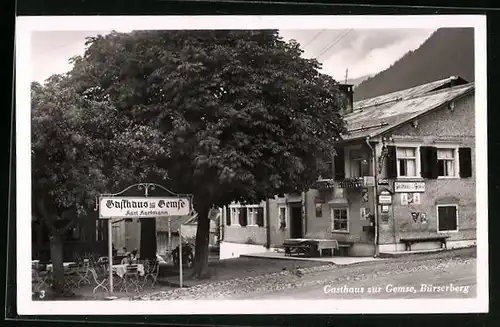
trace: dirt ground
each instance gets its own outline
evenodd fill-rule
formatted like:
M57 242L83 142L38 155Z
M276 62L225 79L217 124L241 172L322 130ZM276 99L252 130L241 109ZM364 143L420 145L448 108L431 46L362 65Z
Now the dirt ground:
M155 288L147 287L141 294L129 293L114 293L120 299L161 300L186 299L217 299L221 298L242 299L288 299L364 298L371 297L380 298L473 297L476 291L476 248L469 248L435 253L407 255L403 257L364 262L346 266L338 266L321 262L251 258L238 258L219 261L216 257L211 257L209 264L210 278L194 280L190 277L191 269L184 269L184 288L179 288L179 279L178 268L171 265L162 265L162 276ZM85 286L75 290L78 296L66 300L94 300L105 299L108 294L103 292L92 293L92 287ZM440 286L449 287L443 291L431 289Z

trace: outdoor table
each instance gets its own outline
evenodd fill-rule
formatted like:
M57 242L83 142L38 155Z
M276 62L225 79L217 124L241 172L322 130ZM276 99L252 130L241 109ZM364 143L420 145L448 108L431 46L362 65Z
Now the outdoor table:
M117 264L119 265L114 265L112 266L113 272L115 272L120 278L124 278L123 277L127 271L127 266L129 265L123 264ZM144 276L145 275L144 266L143 264L136 264L138 272L140 276Z

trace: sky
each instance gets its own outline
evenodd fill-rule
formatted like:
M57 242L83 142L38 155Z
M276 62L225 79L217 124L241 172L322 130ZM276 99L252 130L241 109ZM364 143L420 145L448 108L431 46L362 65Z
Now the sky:
M303 57L315 58L324 65L322 72L330 75L340 81L344 81L347 69L349 79L356 78L367 75L373 75L387 68L409 51L417 48L435 31L431 29L356 29L326 30L280 30L281 36L286 40L294 39L301 44L304 51ZM109 31L51 31L49 32L33 32L31 41L32 45L31 53L33 65L33 80L42 82L53 74L68 72L71 68L71 64L67 61L73 56L83 54L85 49L85 37L109 33Z

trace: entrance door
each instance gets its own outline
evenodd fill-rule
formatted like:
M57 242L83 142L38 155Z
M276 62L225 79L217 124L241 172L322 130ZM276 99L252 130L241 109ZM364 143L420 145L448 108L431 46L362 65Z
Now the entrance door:
M302 221L302 208L300 204L291 204L290 207L290 237L293 238L303 238Z

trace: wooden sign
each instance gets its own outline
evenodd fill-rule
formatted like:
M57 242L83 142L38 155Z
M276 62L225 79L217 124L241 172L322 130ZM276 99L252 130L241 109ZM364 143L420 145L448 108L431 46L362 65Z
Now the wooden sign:
M388 195L380 194L379 196L378 203L381 204L392 204L392 195Z

